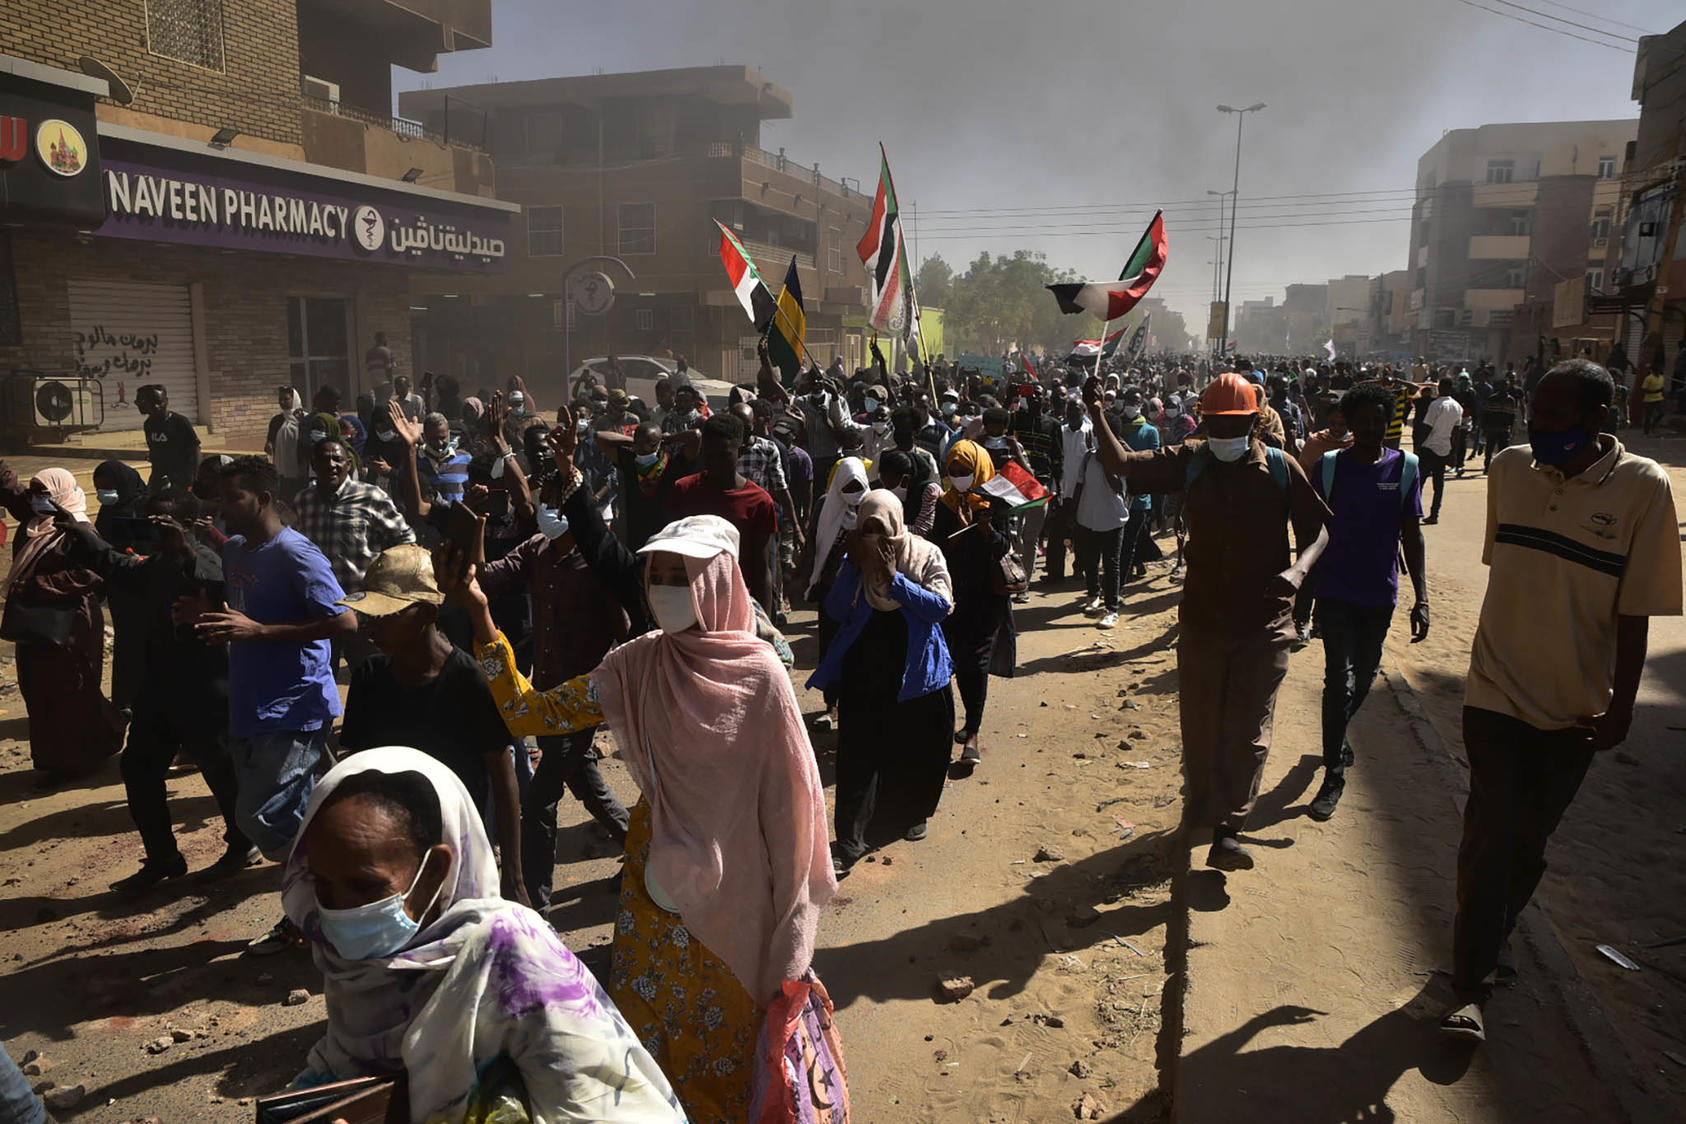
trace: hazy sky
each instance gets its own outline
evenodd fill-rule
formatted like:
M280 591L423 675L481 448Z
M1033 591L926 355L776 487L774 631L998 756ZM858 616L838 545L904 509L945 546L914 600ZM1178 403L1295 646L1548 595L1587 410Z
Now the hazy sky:
M1201 0L1152 6L1111 0L854 0L833 4L779 0L643 0L565 5L549 0L493 0L494 47L442 56L435 76L395 69L398 88L734 62L753 66L794 96L793 118L764 126L762 144L872 190L879 139L886 143L920 258L939 252L959 271L978 253L1030 249L1093 278L1114 275L1155 207L1165 207L1171 261L1156 290L1199 331L1211 290L1217 203L1205 193L1231 187L1236 127L1215 105L1268 105L1245 121L1233 300L1280 296L1285 283L1405 267L1415 160L1446 130L1491 122L1631 118L1632 36L1668 30L1682 15L1678 0L1575 0L1574 7L1540 0L1431 0L1385 4L1372 0ZM1606 32L1603 36L1529 13L1523 7ZM1537 29L1517 20L1551 24L1566 34Z

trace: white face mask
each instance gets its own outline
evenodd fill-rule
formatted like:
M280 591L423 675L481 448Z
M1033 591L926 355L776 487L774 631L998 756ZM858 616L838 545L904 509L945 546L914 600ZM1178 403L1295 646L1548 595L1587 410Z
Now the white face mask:
M850 492L846 491L841 493L845 503L851 507L856 507L864 500L865 490Z
M951 477L951 482L956 491L962 493L969 492L975 479L974 475L964 475Z
M867 396L864 400L865 412L870 413L876 410L880 404L879 400L875 397L871 396Z
M662 631L671 634L689 629L697 624L696 611L691 586L651 585L646 592L653 615Z
M1122 411L1125 418L1129 420L1134 420L1140 418L1142 414L1142 409L1138 406L1125 406Z
M879 435L883 435L889 432L891 425L887 422L872 422L872 428L875 434Z
M1237 461L1245 455L1252 441L1249 436L1231 438L1208 438L1207 447L1220 462L1230 463Z

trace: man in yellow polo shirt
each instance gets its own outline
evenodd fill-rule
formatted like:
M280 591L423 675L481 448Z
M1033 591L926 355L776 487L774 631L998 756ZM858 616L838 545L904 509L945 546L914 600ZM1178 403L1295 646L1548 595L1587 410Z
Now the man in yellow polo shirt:
M1490 574L1468 675L1462 726L1471 779L1459 853L1453 982L1459 997L1440 1025L1448 1035L1480 1041L1485 1037L1481 1009L1489 975L1499 971L1511 931L1545 870L1545 846L1598 753L1619 745L1628 734L1647 648L1648 618L1682 613L1681 545L1668 475L1654 461L1628 453L1614 436L1601 433L1615 394L1608 371L1582 358L1552 368L1536 387L1529 418L1529 445L1503 450L1490 465L1485 556Z

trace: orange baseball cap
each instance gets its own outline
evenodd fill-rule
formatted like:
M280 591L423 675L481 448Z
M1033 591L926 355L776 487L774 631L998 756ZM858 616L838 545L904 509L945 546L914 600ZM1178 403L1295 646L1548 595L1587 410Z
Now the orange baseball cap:
M1229 416L1255 414L1259 412L1259 401L1250 382L1238 373L1221 373L1204 391L1201 398L1201 413L1210 416Z

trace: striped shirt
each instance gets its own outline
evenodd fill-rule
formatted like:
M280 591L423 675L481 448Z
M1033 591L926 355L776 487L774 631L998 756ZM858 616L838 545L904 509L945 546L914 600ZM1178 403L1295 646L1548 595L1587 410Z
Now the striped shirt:
M421 477L432 489L436 502L447 504L463 500L468 482L468 469L473 457L465 452L457 451L442 460L437 460L426 453L418 451L417 463Z

